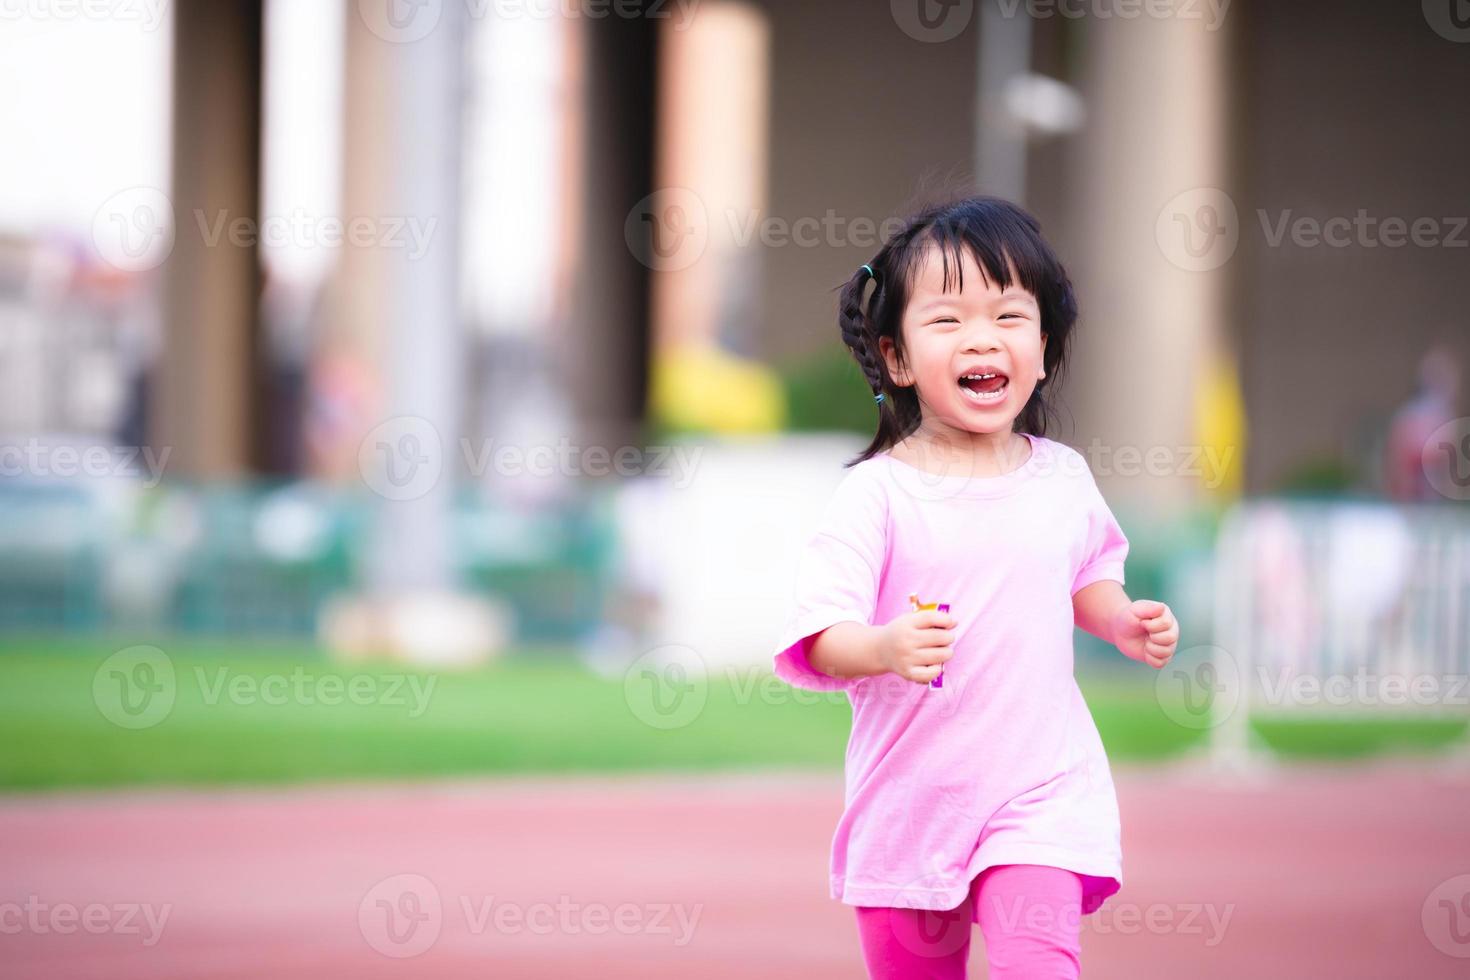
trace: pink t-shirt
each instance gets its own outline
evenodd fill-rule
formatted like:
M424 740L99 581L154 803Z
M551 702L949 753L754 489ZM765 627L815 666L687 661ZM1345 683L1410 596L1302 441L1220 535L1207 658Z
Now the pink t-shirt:
M794 607L773 656L776 675L793 686L846 693L854 714L845 760L845 807L832 843L830 894L848 905L950 909L965 899L972 879L991 864L1030 863L1067 868L1083 875L1085 915L1122 887L1120 821L1114 786L1096 725L1074 678L1072 594L1100 578L1122 582L1128 542L1104 500L1081 453L1061 443L1027 434L1033 452L1022 466L1000 476L932 475L883 452L850 468L832 497L819 527L805 544L797 574ZM806 660L812 636L840 621L880 625L910 611L910 592L925 602L948 602L957 621L942 688L915 683L891 673L847 680L819 673Z

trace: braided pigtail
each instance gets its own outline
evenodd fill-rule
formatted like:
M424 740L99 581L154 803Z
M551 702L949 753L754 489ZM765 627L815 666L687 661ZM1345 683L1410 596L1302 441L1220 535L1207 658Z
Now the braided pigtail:
M878 430L871 444L859 456L848 462L850 466L888 448L903 438L913 426L911 417L917 408L912 389L893 386L878 342L881 334L878 314L885 307L884 284L879 273L883 266L876 258L872 263L862 265L841 289L838 305L838 322L843 342L852 355L874 395L878 408ZM877 284L870 296L864 301L865 286L870 279Z
M871 266L863 265L842 290L839 300L839 325L844 343L849 349L873 392L881 414L885 396L886 368L877 345L877 336L869 329L869 320L864 311L863 296L865 283L872 277Z

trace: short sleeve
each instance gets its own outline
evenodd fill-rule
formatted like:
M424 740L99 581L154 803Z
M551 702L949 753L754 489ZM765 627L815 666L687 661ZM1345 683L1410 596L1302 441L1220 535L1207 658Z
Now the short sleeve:
M1124 583L1124 563L1129 550L1129 542L1100 492L1089 469L1083 476L1083 495L1086 518L1086 529L1082 556L1075 572L1071 591L1073 595L1083 588L1099 580L1108 579Z
M814 635L837 623L847 621L871 624L875 616L880 575L886 557L887 507L882 488L868 473L852 471L835 492L818 527L802 547L796 570L794 593L790 612L777 644L773 665L776 676L794 686L812 690L848 690L867 678L838 678L812 668L808 658Z

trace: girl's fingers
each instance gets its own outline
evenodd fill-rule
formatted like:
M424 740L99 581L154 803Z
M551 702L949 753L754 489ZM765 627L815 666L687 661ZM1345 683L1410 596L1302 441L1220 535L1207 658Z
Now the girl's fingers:
M941 671L940 667L919 666L914 668L913 667L911 680L915 684L929 684Z
M935 647L926 647L921 649L916 658L915 663L925 666L941 665L953 656L953 648L946 646L939 646Z
M1160 616L1152 619L1148 619L1143 621L1146 628L1149 633L1157 633L1170 628L1174 625L1174 621L1171 617L1165 616Z

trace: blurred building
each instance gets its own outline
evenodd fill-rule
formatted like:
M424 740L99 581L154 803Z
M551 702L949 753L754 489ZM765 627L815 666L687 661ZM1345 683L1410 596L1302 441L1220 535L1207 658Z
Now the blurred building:
M584 448L634 449L677 436L775 436L792 422L790 364L839 357L832 291L878 248L886 223L929 195L965 186L1018 199L1037 214L1074 274L1083 310L1057 438L1087 451L1108 493L1166 514L1285 486L1375 490L1392 412L1414 394L1420 358L1434 344L1466 364L1465 199L1459 168L1470 134L1452 99L1470 83L1466 29L1429 3L1071 4L716 0L660 5L406 3L401 0L181 0L148 17L8 18L0 27L12 99L0 118L24 150L1 163L0 234L4 235L0 421L12 441L75 432L100 444L168 446L168 475L184 480L310 479L379 493L364 561L383 587L433 589L452 585L457 494L529 511L570 499L589 474ZM501 464L496 452L565 445L578 462L535 477ZM382 489L430 458L436 479L410 499ZM861 428L872 409L859 387L833 415ZM74 163L90 132L118 149ZM1162 447L1165 471L1147 469L1142 457Z

